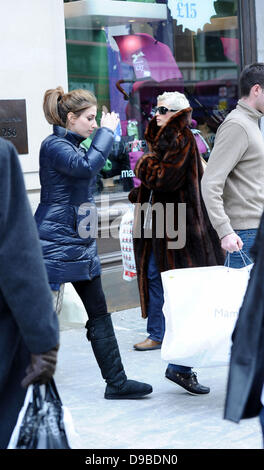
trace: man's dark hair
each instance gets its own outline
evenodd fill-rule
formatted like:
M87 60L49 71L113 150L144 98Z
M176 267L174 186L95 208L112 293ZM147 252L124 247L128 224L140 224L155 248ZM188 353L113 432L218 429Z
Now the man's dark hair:
M247 65L242 71L240 75L240 91L241 97L245 96L249 96L251 88L256 84L259 84L264 90L264 63L252 63L254 64Z

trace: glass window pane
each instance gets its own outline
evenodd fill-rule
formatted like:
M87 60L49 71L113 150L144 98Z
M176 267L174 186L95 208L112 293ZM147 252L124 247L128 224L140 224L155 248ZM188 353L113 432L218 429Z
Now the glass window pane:
M87 0L83 2L64 2L72 5L65 5L66 35L69 89L84 88L92 90L98 98L98 124L103 104L110 111L117 111L120 116L122 133L121 140L115 142L107 165L98 176L97 193L126 192L139 182L134 178L133 169L136 161L145 151L144 133L149 120L153 118L153 111L157 96L165 91L179 91L186 94L193 109L193 125L204 139L200 149L208 159L213 144L216 130L228 112L235 107L238 97L238 76L240 64L240 52L237 10L237 0L178 1L174 0L134 0L134 2L123 0L105 0L101 2Z

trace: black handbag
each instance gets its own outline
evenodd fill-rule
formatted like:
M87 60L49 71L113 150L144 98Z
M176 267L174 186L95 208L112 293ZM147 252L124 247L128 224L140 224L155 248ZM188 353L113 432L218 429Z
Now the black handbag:
M70 449L64 425L62 403L53 379L45 386L41 386L37 383L33 385L33 392L32 401L29 402L20 427L17 443L15 449ZM45 393L43 397L41 387L45 387Z

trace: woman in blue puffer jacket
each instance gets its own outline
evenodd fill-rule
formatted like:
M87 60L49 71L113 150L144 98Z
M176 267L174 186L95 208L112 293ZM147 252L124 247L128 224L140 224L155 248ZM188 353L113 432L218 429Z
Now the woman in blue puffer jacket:
M108 399L138 398L152 392L152 387L147 384L127 379L122 363L110 315L107 311L107 307L102 287L100 273L100 264L94 232L95 227L91 226L92 221L96 222L96 209L93 194L96 183L96 176L104 165L113 143L114 133L119 120L115 113L102 114L101 125L92 141L90 137L96 128L97 102L96 97L87 90L74 90L65 94L61 87L45 91L43 107L45 116L48 122L53 125L53 134L47 137L42 143L40 151L40 166L41 200L35 215L50 284L58 284L71 282L82 301L87 312L88 320L86 324L88 341L90 340L98 365L107 384L104 397ZM91 222L85 227L85 221Z

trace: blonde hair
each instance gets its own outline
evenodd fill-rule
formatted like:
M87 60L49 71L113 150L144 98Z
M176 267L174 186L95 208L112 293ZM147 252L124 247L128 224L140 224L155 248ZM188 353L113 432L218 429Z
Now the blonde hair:
M175 91L176 92L165 92L157 97L157 101L166 101L166 102L170 107L176 111L179 111L190 107L190 104L188 100L185 95L179 92Z
M69 112L74 113L77 117L86 109L92 106L97 105L97 100L94 94L88 90L80 89L73 90L67 93L64 93L63 87L59 86L56 88L47 90L44 95L43 108L46 119L48 123L54 125L58 125L67 128L67 116Z

